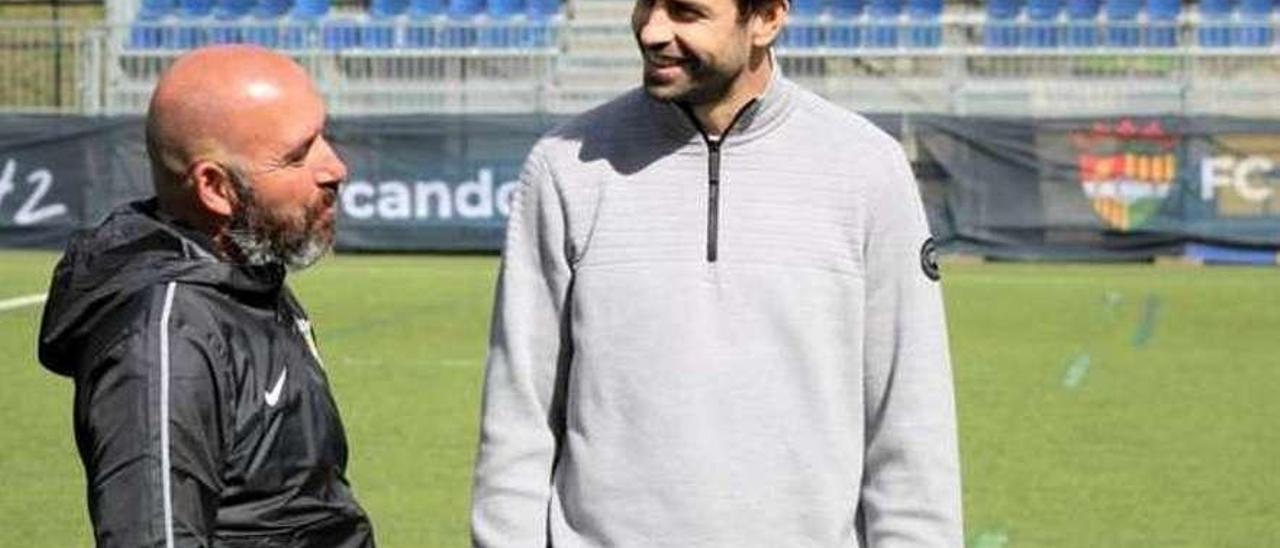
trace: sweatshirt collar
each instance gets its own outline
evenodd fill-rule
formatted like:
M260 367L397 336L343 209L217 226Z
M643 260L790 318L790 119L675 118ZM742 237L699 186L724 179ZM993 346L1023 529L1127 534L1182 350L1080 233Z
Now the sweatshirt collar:
M762 94L746 105L726 135L719 136L725 148L730 148L747 143L768 134L785 119L792 107L794 91L794 84L784 77L776 57L770 52L772 71L770 81ZM683 142L695 141L701 143L703 139L701 132L691 117L677 103L653 99L645 93L646 101L664 133L673 138Z

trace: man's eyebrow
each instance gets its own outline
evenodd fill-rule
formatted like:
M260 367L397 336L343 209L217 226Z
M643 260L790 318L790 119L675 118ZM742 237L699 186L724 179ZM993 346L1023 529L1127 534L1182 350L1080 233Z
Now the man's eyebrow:
M699 12L705 11L706 7L701 3L691 0L668 0L668 3L674 7L681 9Z
M315 141L320 136L322 132L318 131L309 136L286 153L286 157L290 159L305 157Z

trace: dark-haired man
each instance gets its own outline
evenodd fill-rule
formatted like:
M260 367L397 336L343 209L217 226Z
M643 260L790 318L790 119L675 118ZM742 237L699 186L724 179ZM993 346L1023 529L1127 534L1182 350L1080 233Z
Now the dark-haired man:
M40 359L48 369L75 379L75 436L86 474L89 511L97 547L217 547L372 548L372 528L346 482L346 439L305 314L285 284L286 269L306 268L332 247L336 193L347 169L324 138L325 106L304 70L290 59L257 47L223 46L194 51L178 59L157 83L147 115L147 139L156 198L121 207L100 225L74 238L56 269L40 335Z
M786 0L637 0L631 22L644 59L644 85L554 130L537 143L528 158L512 208L494 315L473 501L473 539L481 547L910 547L962 545L959 473L952 386L938 273L918 191L899 144L863 119L802 90L779 74L770 50L786 19Z

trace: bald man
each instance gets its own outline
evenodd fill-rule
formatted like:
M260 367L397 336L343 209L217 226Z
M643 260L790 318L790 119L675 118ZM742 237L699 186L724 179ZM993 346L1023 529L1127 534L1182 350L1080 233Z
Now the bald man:
M347 442L306 315L285 284L286 270L309 267L330 249L333 239L335 198L347 170L324 137L325 107L304 70L288 59L263 49L235 46L197 50L178 59L157 85L147 115L147 141L156 197L119 208L100 225L74 237L55 271L40 336L40 360L49 370L75 379L74 433L86 473L88 505L97 547L371 547L372 528L346 480Z

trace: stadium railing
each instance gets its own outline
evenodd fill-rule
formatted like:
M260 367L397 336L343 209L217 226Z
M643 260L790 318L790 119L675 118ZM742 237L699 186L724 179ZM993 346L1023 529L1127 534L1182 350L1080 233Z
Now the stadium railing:
M785 74L843 105L870 112L927 112L969 115L1222 114L1275 118L1280 111L1280 48L1276 47L1273 15L1232 8L1224 16L1205 8L1158 19L1149 0L1139 18L1138 34L1118 33L1125 46L1114 45L1098 2L1036 0L1010 17L979 13L941 13L934 17L927 2L887 0L844 0L815 12L804 33L780 42L777 53ZM0 43L11 44L0 57L4 78L0 109L118 114L142 112L158 74L184 49L208 42L246 41L275 47L297 58L312 73L336 114L511 112L580 112L633 86L639 81L639 59L626 20L599 22L557 17L478 16L456 21L439 0L417 0L385 5L385 19L327 15L327 1L313 0L267 22L237 20L232 34L215 15L235 1L182 0L171 10L202 14L198 22L153 25L143 48L137 44L138 21L78 27L62 25L55 40L52 25L0 25ZM993 28L1007 23L1012 31L992 40ZM1155 22L1174 23L1171 47L1166 33Z

